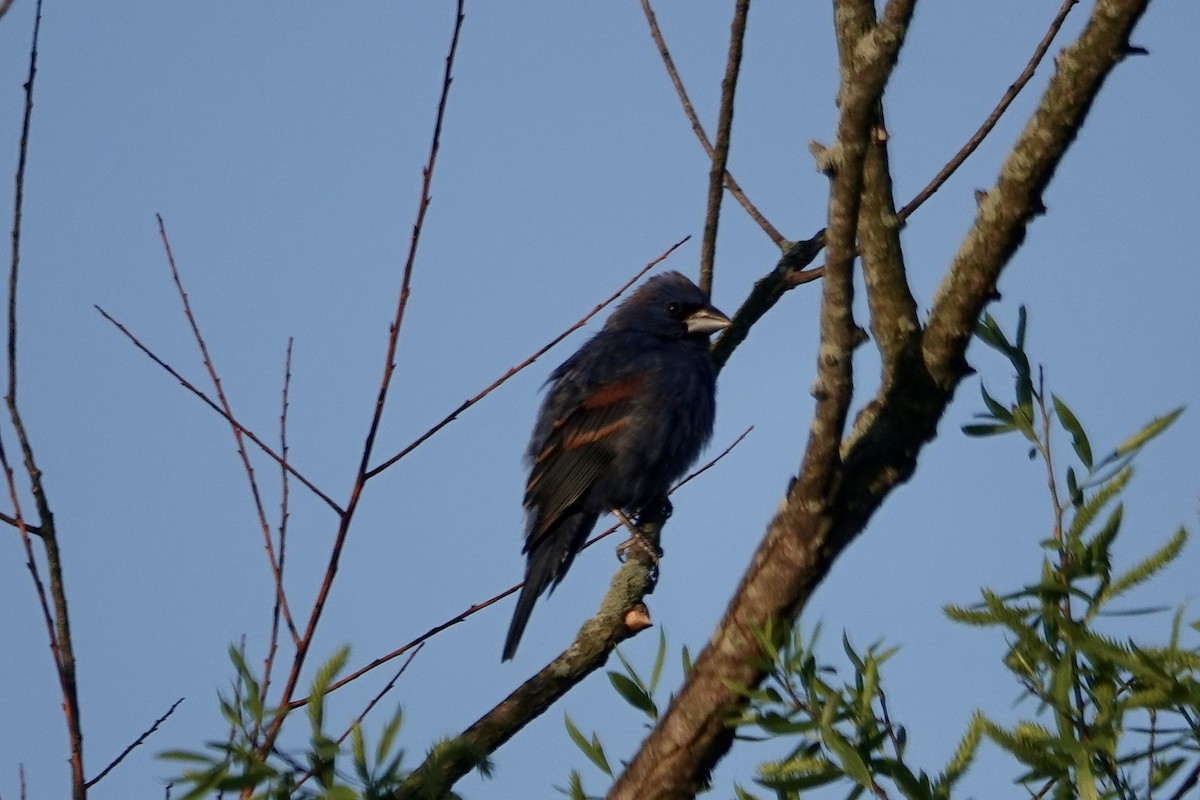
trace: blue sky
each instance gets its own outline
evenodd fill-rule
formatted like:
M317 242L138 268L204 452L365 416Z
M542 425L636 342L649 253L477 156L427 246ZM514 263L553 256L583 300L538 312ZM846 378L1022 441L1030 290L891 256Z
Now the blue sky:
M188 291L238 417L269 441L276 440L285 340L295 337L289 436L293 463L338 500L346 499L368 425L413 218L453 14L452 4L48 4L45 11L26 192L20 297L21 399L62 536L78 654L88 772L94 774L179 697L188 698L161 731L93 790L94 798L158 797L173 768L152 754L224 735L214 694L232 679L225 646L245 634L253 660L261 657L269 622L269 576L245 480L226 425L122 339L92 308L99 303L198 384L204 376L168 273L153 215L163 214ZM680 237L693 236L664 266L696 275L708 164L681 111L635 3L469 3L435 184L377 454L390 455L562 330ZM1152 53L1119 66L1046 196L1047 208L1003 278L992 314L1011 328L1019 304L1030 307L1030 350L1101 446L1114 444L1155 415L1200 398L1194 312L1200 285L1190 238L1200 211L1196 149L1199 6L1165 1L1152 6L1133 38ZM803 620L825 625L828 658L838 662L843 629L861 647L879 639L902 647L884 672L893 717L909 725L914 762L940 769L974 707L1006 715L1018 694L997 663L1004 643L946 621L941 605L974 601L982 584L1008 590L1035 577L1050 519L1043 474L1016 440L967 440L957 430L980 405L977 379L966 381L911 482L892 497L818 591ZM544 377L584 339L580 332L368 486L310 662L349 644L357 666L520 579L522 455ZM673 646L702 647L799 461L811 409L818 285L796 289L753 331L721 376L713 454L752 424L755 431L724 463L677 495L652 612ZM729 168L784 235L804 239L823 225L827 182L813 168L808 141L830 141L837 79L828 5L761 2L752 9ZM922 3L886 102L898 201L914 195L980 123L1023 67L1058 4ZM557 593L538 604L515 662L498 662L511 600L432 640L388 698L403 706L410 767L436 738L461 730L562 648L596 606L616 562L608 544L582 555ZM16 796L20 763L33 798L65 794L67 750L48 648L16 535L0 550L0 795ZM614 760L629 756L642 724L597 674L496 754L494 779L467 778L458 787L467 798L544 797L577 766L594 792L604 786L563 732L563 713L601 736ZM923 310L974 214L973 190L988 186L1050 71L1046 64L979 152L915 217L904 233L911 282ZM1122 556L1133 560L1197 517L1200 421L1193 408L1144 455L1128 499ZM703 121L713 126L730 12L726 6L662 3L660 22ZM731 314L779 251L728 199L718 249L714 304ZM336 522L326 507L293 485L288 579L293 606L304 608L316 589ZM13 174L33 5L20 0L0 22L0 155ZM1140 600L1195 604L1196 545ZM332 699L334 717L349 720L389 677L383 671ZM968 785L976 797L1006 793L1013 767L993 758ZM769 751L744 747L715 776L721 798ZM970 359L990 388L1004 389L1011 376L998 355L976 345ZM257 458L269 513L278 513L277 470ZM654 632L623 648L635 663L650 664ZM1077 33L1091 6L1079 4L1051 53ZM864 347L857 379L869 392L877 367ZM1146 636L1166 635L1166 615L1141 626Z

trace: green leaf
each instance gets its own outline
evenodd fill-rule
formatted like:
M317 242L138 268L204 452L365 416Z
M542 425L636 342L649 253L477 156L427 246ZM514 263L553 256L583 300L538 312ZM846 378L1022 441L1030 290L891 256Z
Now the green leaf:
M618 693L631 705L645 713L653 719L658 719L658 709L653 700L643 688L628 677L619 673L609 671L608 675L611 683Z
M1073 506L1077 507L1081 505L1083 500L1082 492L1080 490L1075 472L1073 467L1068 467L1066 475L1069 497L1069 501Z
M359 722L354 722L351 727L351 755L356 767L361 767L360 776L363 776L367 762L366 757L366 748L365 739Z
M1184 407L1180 406L1162 417L1157 417L1137 433L1132 436L1116 448L1115 453L1116 457L1122 457L1135 451L1167 429L1184 412Z
M1009 409L1005 406L997 401L990 395L981 380L980 387L981 393L986 407L993 417L1002 422L1011 422L1012 415Z
M1022 403L1014 408L1013 421L1016 428L1031 442L1038 443L1037 435L1034 429L1033 410L1032 404L1026 404Z
M577 770L571 770L568 779L568 788L563 792L572 800L588 800L587 796L582 786L582 780L580 775Z
M649 685L649 693L653 694L657 688L661 675L665 659L667 648L667 643L664 629L660 627L659 632L659 642L654 663L652 667Z
M843 632L842 642L844 651L854 667L856 672L861 674L864 670L864 663L854 650L845 632Z
M951 789L967 770L973 761L984 732L986 719L978 709L973 715L967 729L951 757L949 762L938 777L937 784Z
M965 435L979 438L1007 433L1015 429L1015 426L1011 424L981 423L963 425L961 429Z
M314 734L320 731L323 723L324 705L324 697L338 672L344 667L350 652L348 646L342 646L317 671L313 679L309 694L308 713Z
M569 736L590 761L609 777L614 777L613 772L605 755L601 744L594 733L590 741L580 732L568 715L564 715L565 723Z
M158 757L165 760L178 761L188 763L211 764L215 763L211 757L205 754L193 751L179 750L168 750L159 753Z
M1052 395L1052 399L1055 410L1064 428L1072 436L1072 445L1082 464L1090 470L1093 465L1093 455L1090 443L1084 430L1077 418L1067 405L1058 396Z
M1095 493L1076 508L1067 535L1067 539L1074 539L1081 538L1086 530L1107 504L1123 490L1131 478L1133 473L1132 468L1127 466L1116 473Z
M1178 557L1188 537L1187 529L1181 527L1162 548L1117 578L1099 593L1096 603L1097 607L1133 587L1144 582Z
M990 313L985 313L983 320L977 324L974 332L976 337L989 346L1007 356L1011 350L1011 346Z
M846 738L831 726L822 726L822 740L835 756L840 766L847 776L866 789L871 789L874 782L868 766L860 754Z

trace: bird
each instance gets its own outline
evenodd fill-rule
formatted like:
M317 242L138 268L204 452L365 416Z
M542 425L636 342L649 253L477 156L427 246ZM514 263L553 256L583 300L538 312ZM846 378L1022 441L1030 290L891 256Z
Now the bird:
M526 574L504 645L502 661L513 658L537 598L561 582L600 515L612 511L625 523L655 501L664 501L671 486L691 466L710 439L715 417L716 366L710 353L709 336L731 324L731 320L712 305L707 294L682 274L673 270L650 278L611 313L604 326L549 376L526 455L529 472L524 494Z

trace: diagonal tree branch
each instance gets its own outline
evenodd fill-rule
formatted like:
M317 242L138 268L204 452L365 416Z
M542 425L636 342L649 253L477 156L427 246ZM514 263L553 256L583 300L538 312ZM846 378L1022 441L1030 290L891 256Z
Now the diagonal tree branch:
M996 278L1023 238L1026 225L1041 209L1040 195L1083 121L1106 76L1129 50L1128 36L1149 0L1099 0L1081 37L1064 55L1025 133L1019 139L955 259L929 319L923 350L909 356L894 385L875 399L880 411L860 424L827 500L817 508L802 501L810 495L800 481L789 491L725 615L676 698L609 794L613 798L658 798L690 796L704 786L708 773L730 746L735 731L726 723L745 702L736 687L755 687L764 676L746 639L745 630L789 627L844 547L860 532L887 495L912 474L920 448L934 436L937 424L964 372L964 355L977 315L993 291ZM888 3L879 31L896 4Z
M937 191L980 145L1031 78L1060 30L1069 12L1080 0L1065 0L1023 71L1008 88L997 105L977 130L963 146L924 188L898 212L901 222L905 220Z
M456 419L465 411L477 403L512 377L523 370L565 339L572 333L581 328L597 314L617 299L631 286L646 273L666 259L677 249L690 239L690 235L684 237L642 268L611 295L533 354L519 364L511 368L501 376L471 398L467 399L440 421L434 425L397 453L366 473L366 478L371 478L395 464Z
M465 17L463 0L457 0L453 28L445 61L442 83L428 155L423 171L421 197L413 227L394 318L390 327L383 374L350 497L341 513L337 532L329 554L325 576L319 588L302 635L296 644L294 658L279 700L280 707L286 707L294 697L303 667L328 600L354 515L368 479L369 465L395 367L395 355L409 297L411 281L425 216L431 203L431 188L452 81L453 70ZM259 744L259 754L271 753L287 715L282 713L275 716Z

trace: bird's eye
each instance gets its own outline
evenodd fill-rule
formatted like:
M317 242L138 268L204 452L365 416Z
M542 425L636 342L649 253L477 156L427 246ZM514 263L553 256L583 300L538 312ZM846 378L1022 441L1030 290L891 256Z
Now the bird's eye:
M682 311L682 305L678 302L671 301L666 306L666 312L672 317L679 317Z

